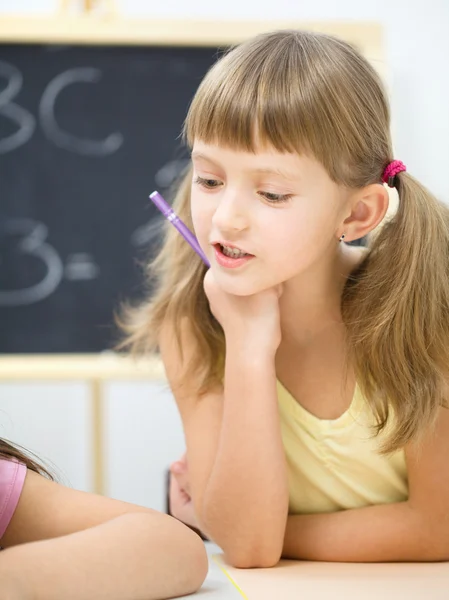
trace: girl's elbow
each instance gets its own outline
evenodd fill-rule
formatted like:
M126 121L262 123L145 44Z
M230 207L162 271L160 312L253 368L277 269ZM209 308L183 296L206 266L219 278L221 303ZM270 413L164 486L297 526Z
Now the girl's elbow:
M439 542L434 550L431 554L430 560L434 562L449 562L449 533L446 535L440 535Z
M261 568L270 568L278 564L282 554L283 544L283 536L278 536L273 533L267 532L262 529L263 535L260 534L260 529L256 532L248 532L246 536L242 535L241 528L233 527L223 527L223 523L219 521L212 522L212 519L204 519L202 524L209 538L217 544L222 550L224 554L226 562L233 567L242 569ZM273 537L280 537L279 540L273 541Z
M225 558L226 562L233 567L241 569L271 568L277 565L281 558L281 553L274 549L259 550L253 549L235 548L237 549L232 549L224 550Z
M421 554L420 560L428 562L449 562L449 519L443 518L443 524L440 519L435 519L429 528L428 524L424 525L420 537L426 541L420 546Z

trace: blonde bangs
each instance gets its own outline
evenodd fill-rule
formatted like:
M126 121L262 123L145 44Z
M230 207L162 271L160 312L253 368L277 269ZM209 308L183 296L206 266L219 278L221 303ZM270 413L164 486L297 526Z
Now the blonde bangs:
M189 108L183 131L185 141L191 148L195 140L243 151L254 152L258 149L273 148L280 152L294 152L314 157L324 166L332 180L350 187L359 187L380 180L385 157L389 155L390 141L388 129L389 111L378 76L366 60L347 43L327 36L300 31L283 31L261 35L233 49L212 67L201 84ZM378 120L370 119L366 115L377 115ZM371 146L367 153L367 139Z
M213 66L200 86L188 112L183 133L187 144L192 147L195 139L208 143L243 151L253 152L261 148L272 147L281 152L305 152L309 147L305 122L302 116L300 90L286 83L296 79L299 83L298 73L293 72L295 67L290 61L288 52L282 52L282 48L272 48L267 40L254 40L253 52L242 52L240 47L234 49Z

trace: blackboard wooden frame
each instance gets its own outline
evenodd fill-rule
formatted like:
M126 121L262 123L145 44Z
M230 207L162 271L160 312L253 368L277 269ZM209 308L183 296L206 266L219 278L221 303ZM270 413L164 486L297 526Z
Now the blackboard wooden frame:
M0 16L0 41L10 43L91 44L194 46L225 46L235 44L262 32L279 29L295 28L321 32L340 37L357 46L369 60L378 63L384 63L382 25L373 21L318 21L274 20L246 21L224 20L219 21L178 19L169 20L153 19L102 18L93 16L50 16L46 17L32 16L6 16Z

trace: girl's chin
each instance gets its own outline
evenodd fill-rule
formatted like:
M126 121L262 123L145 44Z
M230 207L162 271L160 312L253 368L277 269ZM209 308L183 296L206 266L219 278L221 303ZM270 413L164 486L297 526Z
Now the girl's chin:
M249 296L254 295L272 287L272 285L260 282L251 281L243 277L230 281L228 277L217 274L216 277L216 281L222 290L227 293L238 296Z

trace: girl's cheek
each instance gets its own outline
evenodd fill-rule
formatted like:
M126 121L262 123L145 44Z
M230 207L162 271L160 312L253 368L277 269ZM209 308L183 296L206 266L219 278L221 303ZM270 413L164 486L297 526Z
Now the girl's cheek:
M191 215L194 228L197 235L200 230L202 226L201 224L203 219L202 220L201 212L199 209L198 205L194 202L192 200L191 207Z
M203 246L207 244L210 236L211 220L212 217L205 214L201 212L195 212L192 208L192 218L194 229L195 234L199 241Z

